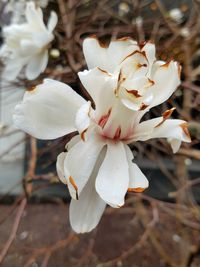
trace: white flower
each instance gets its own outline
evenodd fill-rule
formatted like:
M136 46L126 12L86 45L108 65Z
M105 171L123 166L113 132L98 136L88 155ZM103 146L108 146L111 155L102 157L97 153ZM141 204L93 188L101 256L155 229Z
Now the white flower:
M72 199L70 207L70 221L73 229L77 232L87 232L92 230L98 223L107 204L115 208L121 207L124 203L124 199L127 191L141 192L148 187L148 180L136 164L132 162L134 156L127 144L139 141L144 141L153 138L168 138L174 152L178 150L182 141L191 142L185 121L168 119L174 109L166 111L161 117L141 122L140 121L144 114L149 108L165 101L173 92L179 83L179 70L175 62L165 63L155 62L155 49L153 44L147 44L140 48L135 41L124 39L112 42L108 48L102 47L95 38L87 38L84 43L84 52L88 66L91 70L78 73L79 77L94 101L94 105L86 101L68 86L60 82L48 79L31 91L27 91L21 104L17 105L13 119L16 126L37 138L44 139L54 139L75 131L79 132L78 136L73 137L66 147L67 151L60 154L57 160L57 170L60 180L68 186ZM130 93L125 90L134 90L138 92ZM142 100L138 100L137 94L141 95ZM151 101L145 102L151 94Z
M40 73L44 71L47 65L48 61L48 45L54 38L52 33L57 23L57 16L55 12L51 12L51 15L47 27L45 25L43 21L43 16L42 12L40 8L36 8L34 2L28 2L26 8L26 13L25 13L27 22L20 24L12 24L3 28L3 33L5 42L0 51L0 55L5 63L5 68L3 73L3 77L8 80L14 80L18 75L24 66L26 66L25 70L25 74L28 79L35 79Z

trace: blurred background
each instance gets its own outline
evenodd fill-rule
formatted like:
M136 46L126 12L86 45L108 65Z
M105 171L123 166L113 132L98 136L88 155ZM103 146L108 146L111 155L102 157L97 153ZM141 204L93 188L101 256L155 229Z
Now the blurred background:
M55 38L49 49L49 63L45 71L36 80L30 81L24 78L23 74L14 81L8 83L1 74L0 87L0 267L34 267L93 266L104 267L109 266L126 267L200 267L200 261L200 120L200 0L129 0L125 1L115 0L39 0L34 2L43 9L45 23L48 19L52 9L57 13L59 20L54 32ZM156 44L157 58L164 60L174 59L182 64L181 84L168 102L152 109L147 118L154 118L173 106L177 108L172 116L188 121L192 140L190 144L183 143L178 153L174 155L166 140L152 140L131 145L138 164L146 175L150 183L149 189L140 194L128 192L126 204L122 209L107 208L98 227L91 234L77 235L70 230L68 215L68 207L70 199L67 188L59 182L55 167L57 155L64 150L65 144L72 136L68 136L52 141L44 141L36 140L16 129L12 124L12 115L15 105L22 100L25 90L41 82L46 77L57 79L70 85L85 98L89 97L80 83L76 73L86 68L82 50L82 40L93 33L103 42L120 37L129 36L140 42L150 40ZM0 29L7 25L24 22L26 0L0 0ZM1 34L1 45L4 40ZM0 68L3 69L3 62Z

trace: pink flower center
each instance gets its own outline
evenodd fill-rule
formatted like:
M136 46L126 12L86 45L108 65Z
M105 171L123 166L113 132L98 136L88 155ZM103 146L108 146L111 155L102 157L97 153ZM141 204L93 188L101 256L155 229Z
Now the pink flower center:
M127 126L122 128L119 122L118 125L116 122L111 124L109 120L112 109L110 108L106 114L100 117L97 124L98 124L99 133L102 137L107 139L111 139L115 141L127 141L132 134L133 132L133 128L128 125Z

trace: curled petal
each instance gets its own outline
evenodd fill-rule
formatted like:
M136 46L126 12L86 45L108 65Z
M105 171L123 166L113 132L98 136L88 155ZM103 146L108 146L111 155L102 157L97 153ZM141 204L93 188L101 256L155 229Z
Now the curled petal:
M112 104L115 98L114 94L113 92L117 85L117 77L113 76L99 68L94 68L94 69L87 71L79 72L78 74L81 81L83 85L91 96L95 103L96 109L96 117L100 116L108 110Z
M42 139L54 139L65 135L76 130L75 124L75 118L77 110L85 103L85 100L70 88L69 86L57 81L47 79L41 84L37 86L30 91L27 91L24 96L22 103L17 105L13 117L14 124L19 128L23 130L29 134L37 138Z
M65 161L66 154L67 153L63 152L59 154L57 158L56 167L58 176L62 183L63 182L65 184L67 184L67 180L64 173L64 159Z
M85 141L85 134L90 125L90 121L91 121L90 117L90 113L92 108L91 107L91 102L89 101L82 106L81 106L76 115L76 121L75 121L77 129L79 132L83 141Z
M153 100L151 104L151 107L158 105L162 103L168 99L176 89L177 87L180 83L179 72L179 68L176 62L172 61L167 64L162 64L157 62L154 67L154 72L151 77L155 84L151 87L152 92L154 96Z
M130 79L126 79L121 85L120 89L118 90L118 94L121 99L122 103L128 108L134 111L135 111L141 110L141 106L144 102L148 107L149 105L153 99L153 95L151 93L148 89L153 85L153 81L152 81L146 77L138 77L136 78Z
M147 60L146 54L143 50L143 52L136 50L123 59L123 60L121 63L121 67L122 77L127 77L130 79L134 77L141 77L146 75L148 71L149 67L148 58Z
M180 146L181 142L182 141L187 142L191 142L191 140L189 134L185 125L186 122L182 120L174 119L168 119L163 121L163 116L158 118L142 122L134 129L134 134L132 137L132 141L145 141L154 138L168 138L171 144L174 153L176 153Z
M142 51L144 51L148 60L149 65L150 69L152 65L156 59L155 54L155 45L149 42L145 43L145 44L142 49Z

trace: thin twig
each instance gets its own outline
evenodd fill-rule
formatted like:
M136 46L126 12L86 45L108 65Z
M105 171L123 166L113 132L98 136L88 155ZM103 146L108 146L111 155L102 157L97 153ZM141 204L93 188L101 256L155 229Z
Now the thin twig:
M30 157L28 170L26 174L23 179L23 181L25 193L27 197L30 196L30 195L32 191L32 183L29 181L32 180L34 178L36 165L37 161L37 141L34 137L30 137L30 145L31 153Z
M44 267L46 263L47 264L50 257L53 253L59 249L61 249L65 247L74 239L75 235L74 233L70 233L68 237L65 239L57 241L54 245L46 247L39 248L35 250L32 254L33 254L29 260L22 266L24 267L28 267L34 262L36 258L44 254L45 254L45 257L43 261Z
M12 229L9 237L7 241L4 246L3 250L1 251L0 258L0 264L2 263L8 251L14 240L16 236L16 235L20 222L22 216L27 203L27 201L25 197L21 202L21 203L17 212L16 217L13 224L13 228Z

